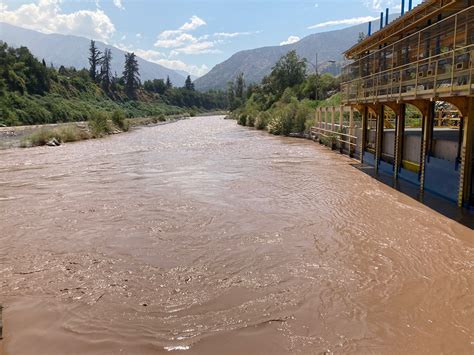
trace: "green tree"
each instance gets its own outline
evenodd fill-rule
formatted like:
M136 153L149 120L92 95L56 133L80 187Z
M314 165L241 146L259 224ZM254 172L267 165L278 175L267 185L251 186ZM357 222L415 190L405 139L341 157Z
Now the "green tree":
M185 82L185 88L188 90L194 91L194 84L192 82L190 75L188 75Z
M97 76L98 70L100 63L100 57L101 53L97 48L95 44L95 41L91 40L89 50L89 56L88 60L89 60L90 67L89 71L91 79L95 82L97 81Z
M304 82L306 75L306 59L300 59L294 50L289 52L279 60L273 68L269 78L270 85L274 93L279 97L283 94L284 90L288 87L292 87L300 84Z
M244 90L245 88L244 75L241 71L237 76L236 78L235 89L235 95L237 98L244 99Z
M124 67L123 76L125 87L125 91L128 96L133 99L137 99L137 90L140 85L140 79L138 62L137 61L136 56L133 52L131 53L125 53L125 63Z
M104 91L109 92L112 79L111 66L112 55L110 49L106 48L100 62L101 63L100 74L100 82L102 87Z
M167 89L171 89L173 86L171 81L169 77L170 76L167 76L166 83L166 87Z

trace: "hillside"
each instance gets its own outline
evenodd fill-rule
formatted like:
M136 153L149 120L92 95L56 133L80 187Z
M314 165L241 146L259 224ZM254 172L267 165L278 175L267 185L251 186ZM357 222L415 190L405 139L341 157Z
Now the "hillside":
M90 40L83 37L57 34L47 34L19 27L4 23L0 23L0 40L5 42L14 47L27 46L34 56L58 67L62 65L79 69L88 68L88 49L90 44ZM138 63L140 68L141 80L166 79L167 75L175 86L183 86L185 81L185 76L172 70L158 64L139 58ZM117 72L118 76L122 74L124 63L124 55L126 52L115 47L106 44L102 42L96 41L97 47L103 52L105 48L110 48L112 52L112 72Z
M272 46L242 51L238 52L225 61L217 65L208 73L195 81L195 87L199 90L203 91L211 89L222 89L226 88L228 82L233 80L240 72L244 73L246 83L256 83L261 81L265 75L268 75L274 65L283 55L292 50L296 50L297 55L304 58L314 65L316 53L318 53L318 68L320 72L329 72L335 75L339 74L344 61L343 52L350 47L357 41L360 32L366 33L367 29L367 24L362 24L339 30L314 34L307 36L295 43L282 46ZM376 22L372 22L373 28L377 28ZM307 68L314 71L311 63ZM334 60L335 64L327 63Z
M135 79L138 73L134 72L133 77L113 78L103 75L93 79L88 69L62 68L58 70L35 58L26 47L14 48L0 41L0 112L0 126L43 124L91 120L101 116L109 116L115 113L125 117L159 116L187 112L193 113L210 110L227 108L226 94L222 92L202 93L190 88L168 86L161 80L146 81L143 85L139 85ZM129 58L129 71L131 66Z

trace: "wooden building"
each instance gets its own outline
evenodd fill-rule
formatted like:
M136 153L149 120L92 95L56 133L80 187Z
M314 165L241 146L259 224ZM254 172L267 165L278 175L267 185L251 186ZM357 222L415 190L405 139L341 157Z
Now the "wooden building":
M427 190L456 202L459 206L474 207L474 20L474 0L426 0L384 27L368 36L344 53L350 64L343 70L342 101L344 107L334 109L318 109L317 122L314 133L322 138L336 135L341 148L357 156L363 162L374 166L377 173L391 174L394 179L404 179L418 185L421 193ZM437 106L442 103L447 103L459 113L449 115L449 124L439 124L440 111ZM408 112L414 108L419 109L420 119L412 118ZM360 113L360 124L354 124L353 110ZM327 119L329 110L331 122Z

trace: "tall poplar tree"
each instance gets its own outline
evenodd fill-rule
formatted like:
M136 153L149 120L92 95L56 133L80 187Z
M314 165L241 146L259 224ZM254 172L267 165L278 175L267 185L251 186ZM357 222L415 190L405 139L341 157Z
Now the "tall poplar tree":
M138 62L137 61L136 56L133 52L131 53L125 53L125 64L123 73L123 77L125 85L125 91L128 96L133 99L137 98L136 92L140 84L140 78Z
M190 75L188 75L185 82L185 87L188 91L189 90L193 91L194 89L194 84L192 82Z
M91 79L95 82L97 82L98 77L97 73L100 65L101 52L99 51L95 45L95 41L91 40L90 46L89 49L89 61L90 67L89 72Z
M112 81L111 64L112 57L111 50L109 49L105 49L104 54L101 59L100 80L102 88L107 92L109 91L111 82Z

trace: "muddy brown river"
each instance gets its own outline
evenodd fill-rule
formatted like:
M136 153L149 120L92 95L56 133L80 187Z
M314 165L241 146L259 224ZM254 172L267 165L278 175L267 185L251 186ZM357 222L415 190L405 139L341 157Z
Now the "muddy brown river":
M347 354L397 354L474 354L474 231L442 215L366 175L353 166L356 162L309 141L276 137L242 127L221 117L201 117L161 126L141 128L130 133L92 141L67 144L57 148L46 147L0 151L0 302L3 306L3 353L8 354L157 354L164 353L205 354Z

